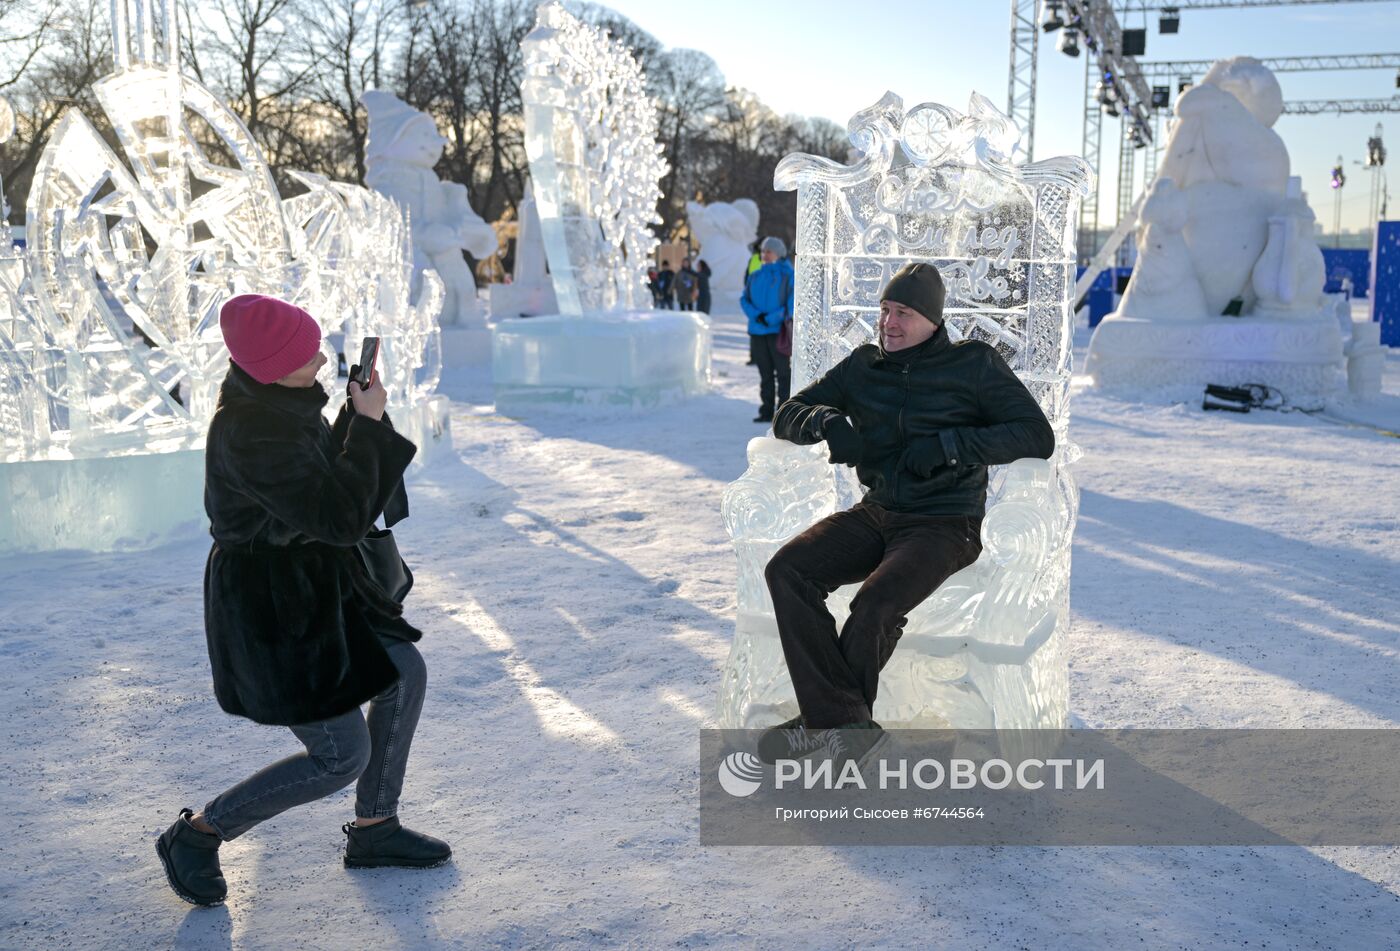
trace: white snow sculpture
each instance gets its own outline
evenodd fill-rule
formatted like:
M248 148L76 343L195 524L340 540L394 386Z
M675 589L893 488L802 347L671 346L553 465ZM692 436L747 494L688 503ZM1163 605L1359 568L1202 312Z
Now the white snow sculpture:
M248 292L275 294L300 304L320 321L325 336L372 327L386 339L382 358L393 393L395 422L420 440L442 430L442 405L429 396L436 381L436 332L431 310L441 298L435 278L425 294L427 312L408 305L409 249L397 207L365 189L303 176L308 192L284 202L256 145L238 118L208 90L178 71L174 30L173 0L161 9L139 2L131 37L126 3L113 4L114 70L93 89L121 148L115 153L81 112L72 109L57 123L36 168L28 202L26 250L0 249L0 498L0 552L65 547L99 549L150 542L185 524L202 522L203 440L228 361L218 326L219 307L231 295ZM338 387L333 359L321 379L333 393Z
M445 326L482 326L485 322L473 275L462 254L464 250L480 260L498 251L497 233L470 207L466 185L439 180L434 170L446 143L430 116L412 108L390 92L370 89L361 96L368 118L365 181L371 188L394 199L407 214L412 236L414 271L413 293L416 301L424 269L434 269L446 288L440 322Z
M732 203L718 202L706 205L691 201L686 204L689 225L701 248L692 258L705 260L713 272L710 281L714 310L720 313L738 311L738 299L742 294L751 253L749 248L757 238L759 211L755 202L745 198Z
M1196 397L1205 383L1239 384L1256 381L1277 387L1294 401L1309 401L1337 391L1344 382L1343 340L1330 303L1324 299L1325 268L1313 234L1313 215L1302 197L1298 179L1289 177L1289 156L1273 125L1282 111L1282 92L1273 74L1254 58L1242 57L1215 63L1200 84L1183 93L1175 107L1178 120L1142 211L1137 266L1117 312L1098 325L1090 347L1086 369L1100 388L1146 394L1154 391L1171 398ZM1222 316L1232 304L1240 316Z
M511 282L490 284L490 305L492 319L556 313L559 308L548 270L540 220L531 182L527 180L521 202L517 211L517 232Z
M1062 727L1068 715L1068 683L1065 645L1071 539L1077 512L1077 490L1069 466L1079 454L1068 438L1075 221L1093 174L1080 158L1058 158L1026 165L1011 160L1019 132L988 100L974 93L967 116L935 103L918 104L906 113L899 97L891 93L850 120L850 138L864 156L850 166L799 153L778 164L775 187L798 190L797 259L793 386L805 386L857 346L875 339L879 290L900 266L917 260L939 267L948 290L945 318L951 339L978 339L996 347L1036 397L1056 431L1057 449L1051 461L1027 459L993 470L979 560L952 576L912 614L898 647L882 675L874 716L881 724L908 727L999 728ZM738 621L721 688L719 722L725 728L769 726L798 713L762 571L779 546L820 518L855 501L861 492L849 467L828 465L823 446L803 447L761 436L748 444L749 469L724 494L723 514L739 560ZM827 604L841 624L856 586L835 591Z
M656 107L646 92L643 73L627 48L569 14L556 2L539 7L536 27L524 38L525 79L522 85L526 146L548 262L561 313L497 322L493 332L493 372L498 408L511 413L539 403L564 402L642 406L699 392L708 385L710 328L705 318L692 312L653 311L645 273L657 240L649 226L657 222L658 181L667 168L656 138Z

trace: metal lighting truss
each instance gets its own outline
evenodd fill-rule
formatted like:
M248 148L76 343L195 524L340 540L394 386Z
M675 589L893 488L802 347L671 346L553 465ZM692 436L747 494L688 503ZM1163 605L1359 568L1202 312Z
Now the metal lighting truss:
M1284 103L1284 113L1295 115L1314 115L1331 112L1342 113L1387 113L1400 112L1400 95L1387 99L1326 99L1289 101Z
M1007 114L1022 132L1026 163L1033 161L1036 77L1039 28L1036 19L1038 0L1011 0L1011 39Z
M1369 53L1340 55L1261 57L1260 62L1274 72L1336 71L1362 69L1400 69L1400 53ZM1192 77L1203 74L1213 65L1214 60L1178 60L1174 61L1145 61L1137 63L1144 75L1150 79L1173 80L1183 77Z
M1116 4L1120 12L1135 12L1161 9L1171 7L1179 10L1198 9L1255 8L1297 5L1313 5L1347 3L1384 2L1389 0L1159 0L1129 0L1129 2L1120 2Z

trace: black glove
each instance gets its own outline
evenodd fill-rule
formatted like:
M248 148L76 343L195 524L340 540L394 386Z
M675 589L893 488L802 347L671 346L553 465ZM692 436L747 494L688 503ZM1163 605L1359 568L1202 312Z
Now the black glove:
M912 472L922 478L929 478L937 468L944 466L947 462L946 456L941 440L937 435L912 439L900 459L899 466Z
M823 435L829 449L829 462L834 464L859 465L863 452L863 442L859 434L844 417L836 416L825 424Z
M761 325L768 326L767 316L766 312L756 315L756 319Z

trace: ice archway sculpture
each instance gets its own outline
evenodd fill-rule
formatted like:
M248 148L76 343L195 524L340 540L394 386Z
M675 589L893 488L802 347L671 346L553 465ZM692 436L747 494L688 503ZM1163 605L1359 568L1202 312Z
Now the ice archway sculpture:
M898 648L883 672L874 714L886 726L976 728L1061 727L1067 720L1068 682L1063 630L1068 608L1070 548L1079 499L1070 468L1079 451L1068 439L1072 296L1075 273L1074 222L1093 175L1082 158L1064 157L1024 165L1011 160L1019 132L987 99L974 93L967 115L931 102L906 110L891 92L852 118L848 132L862 157L851 166L804 154L788 155L777 167L775 187L798 191L797 258L793 385L802 388L857 346L875 340L879 290L898 268L912 261L938 266L948 290L945 318L951 339L977 339L996 347L1037 399L1056 431L1057 448L1050 461L1028 459L992 469L981 558L948 579L910 618ZM824 446L799 447L765 435L748 443L749 469L723 493L723 516L739 560L737 629L722 680L718 719L724 728L766 727L798 713L762 571L778 547L817 520L854 502L861 492L850 469L826 463ZM856 587L835 591L828 604L840 624Z
M497 406L506 412L518 412L540 404L561 403L646 406L699 392L708 385L710 354L709 322L694 313L653 312L645 275L658 241L649 226L658 222L659 181L667 167L656 139L656 106L645 90L644 74L628 48L568 13L556 2L539 6L536 27L522 40L526 75L522 85L526 148L549 269L561 313L499 321L493 330L493 375Z

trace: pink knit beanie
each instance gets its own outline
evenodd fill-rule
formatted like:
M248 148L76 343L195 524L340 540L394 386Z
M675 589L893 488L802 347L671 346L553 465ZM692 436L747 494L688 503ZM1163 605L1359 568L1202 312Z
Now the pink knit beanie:
M260 383L272 383L307 364L319 349L321 331L315 320L301 308L273 297L251 294L234 296L223 304L220 313L220 327L232 361Z

